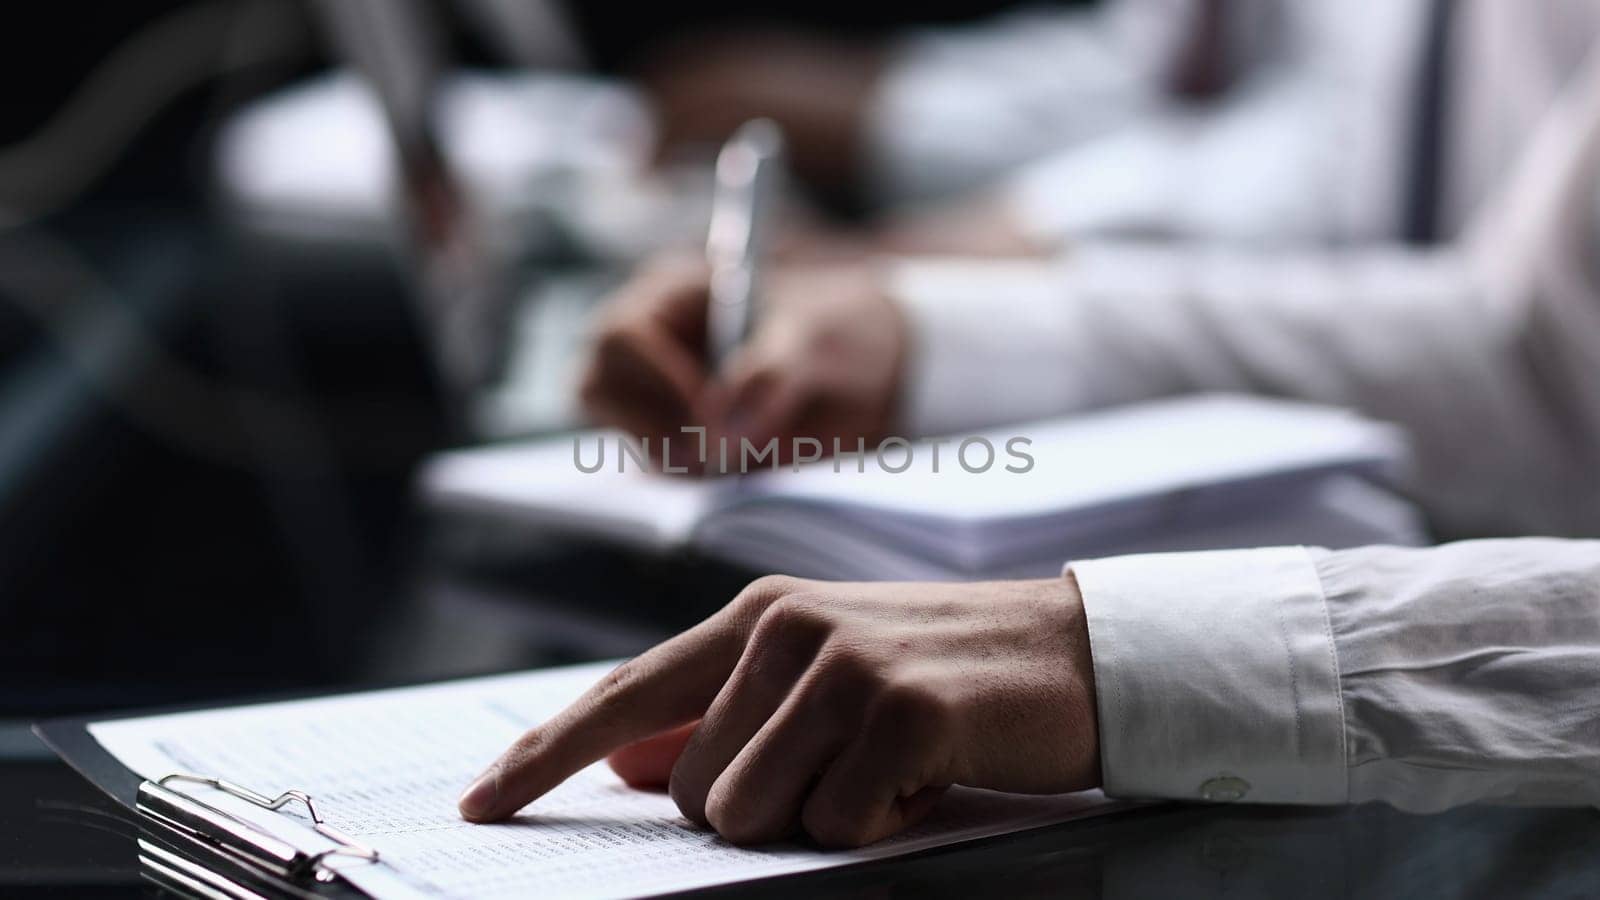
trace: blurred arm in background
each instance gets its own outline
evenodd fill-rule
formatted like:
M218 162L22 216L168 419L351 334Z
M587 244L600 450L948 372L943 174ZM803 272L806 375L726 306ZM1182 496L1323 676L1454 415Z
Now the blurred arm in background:
M1595 288L1593 203L1600 173L1600 13L1592 5L1553 0L1520 12L1487 1L1461 4L1455 49L1456 101L1450 110L1443 220L1450 242L1435 248L1384 245L1272 252L1202 243L1143 244L1112 240L1084 241L1058 264L1022 269L931 263L904 263L887 278L888 291L908 320L903 422L910 430L941 432L1203 390L1242 390L1348 406L1407 427L1417 452L1419 498L1446 534L1592 534L1600 527L1592 471L1600 455L1600 295Z
M881 224L844 240L893 252L1018 256L1053 250L1086 233L1154 234L1282 243L1371 239L1392 235L1405 120L1426 3L1365 0L1333 6L1299 0L1115 0L1092 10L1030 9L983 26L913 32L886 46L851 46L785 33L726 35L663 53L644 80L658 104L667 144L715 140L752 115L771 115L790 129L803 175L832 187L850 183L890 213ZM800 246L811 255L839 255L843 241L825 237Z
M801 299L774 287L769 333L755 335L734 380L707 383L767 434L797 434L824 409L848 406L887 412L854 426L866 437L892 432L943 433L1194 391L1252 391L1352 407L1408 428L1418 452L1421 500L1446 532L1459 535L1505 533L1585 534L1598 527L1592 472L1600 453L1600 394L1592 388L1600 363L1600 303L1591 280L1590 215L1600 119L1600 55L1554 81L1555 101L1536 103L1542 123L1489 195L1469 234L1442 248L1421 250L1396 246L1275 252L1202 243L1085 242L1056 263L913 262L835 267L856 273L853 305ZM649 344L624 331L611 331L611 339L634 349L635 379L651 367ZM1482 84L1472 84L1466 113L1496 98ZM1485 56L1480 77L1500 82L1507 71ZM845 294L822 280L794 291ZM604 384L608 359L601 357L590 383ZM627 390L601 389L613 403L627 403ZM1479 32L1500 41L1508 33L1497 27ZM676 296L704 297L680 283ZM1592 12L1573 26L1600 24ZM654 305L646 289L639 309ZM1572 42L1581 63L1585 44ZM1492 14L1475 22L1499 25Z
M876 200L895 203L943 197L985 183L1023 162L1119 128L1165 108L1222 91L1221 70L1194 75L1223 54L1236 62L1261 41L1239 26L1255 18L1204 13L1219 0L1116 0L1092 10L1042 8L1008 15L987 26L917 31L885 44L846 41L776 29L711 34L662 48L640 75L659 112L663 153L683 145L717 143L748 117L767 116L778 120L789 134L796 166L811 182L833 189L854 185ZM1230 0L1241 10L1258 11L1280 0ZM1196 32L1224 46L1194 48ZM1184 55L1201 57L1197 63L1179 67Z
M871 183L899 209L880 230L880 246L899 253L966 253L1000 245L984 236L1006 231L1013 246L1048 253L1085 236L1152 236L1277 245L1343 243L1391 238L1397 227L1393 198L1402 178L1406 124L1425 2L1365 0L1333 5L1295 0L1197 0L1186 16L1168 12L1167 22L1188 22L1187 31L1163 37L1125 92L1105 91L1092 102L1051 81L1042 60L1019 73L956 63L957 51L980 58L979 35L904 67L882 93L875 121ZM1206 94L1181 93L1171 73L1194 67L1194 49L1215 28L1227 39L1201 53L1199 73L1221 66L1227 80L1204 85ZM1107 11L1127 32L1173 3L1128 2ZM1010 60L1023 39L995 30L989 52ZM1137 60L1114 41L1104 41L1103 50Z

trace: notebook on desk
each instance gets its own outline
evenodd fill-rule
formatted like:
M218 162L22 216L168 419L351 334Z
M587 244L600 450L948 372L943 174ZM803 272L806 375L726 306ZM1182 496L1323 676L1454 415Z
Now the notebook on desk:
M499 532L536 536L546 532L594 537L661 552L688 549L751 569L830 579L934 580L1048 576L1057 572L1066 558L1145 551L1202 550L1244 545L1296 543L1340 547L1371 543L1415 544L1424 539L1418 516L1391 488L1406 467L1406 446L1396 430L1338 410L1246 397L1204 396L1036 423L913 446L905 471L889 471L876 459L839 459L710 480L654 474L617 452L623 438L593 433L462 450L436 456L424 469L419 485L425 503L445 519L478 522ZM981 437L996 452L992 464L983 445L974 444L965 468L957 456L962 440ZM884 452L889 470L907 462L898 446Z
M567 705L613 665L604 663L322 698L91 722L65 721L41 725L37 731L64 759L126 806L135 807L147 833L140 843L141 860L152 880L196 897L367 896L378 898L618 898L656 895L840 867L1109 812L1119 807L1096 793L1023 796L955 788L926 822L894 838L855 851L824 851L794 843L739 849L685 823L666 794L628 789L603 763L586 769L507 824L471 825L458 818L454 800L463 786L520 733ZM326 827L314 828L311 809Z

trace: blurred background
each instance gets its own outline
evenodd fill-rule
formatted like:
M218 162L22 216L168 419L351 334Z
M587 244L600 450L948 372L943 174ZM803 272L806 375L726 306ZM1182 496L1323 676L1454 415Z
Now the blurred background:
M650 99L632 81L716 29L785 25L859 42L903 28L983 19L1012 5L995 0L894 3L526 3L417 3L421 31L400 30L369 47L370 30L302 0L133 0L112 4L66 1L20 8L0 35L0 563L0 715L14 719L310 686L425 677L540 661L520 644L506 649L506 599L475 581L439 588L433 544L412 513L413 470L429 451L495 437L537 432L571 421L563 373L577 345L545 320L575 317L638 257L661 245L702 240L704 159L691 152L661 167L651 157ZM493 255L502 282L474 287L483 295L552 296L535 325L501 318L499 328L526 329L545 349L503 361L498 375L453 372L426 299L439 279L470 278L448 261L459 252ZM376 102L369 78L397 59L433 60L446 80L417 90L450 97L420 137L407 131L407 110L437 103L397 93ZM619 609L644 609L637 591L673 592L682 573L645 562L608 570ZM439 180L490 201L473 205L484 220L431 232L428 222L466 215L426 198ZM649 622L590 646L579 621L569 655L614 651L656 634ZM829 216L859 213L861 197L823 187L815 201ZM430 170L429 142L449 144L466 174ZM545 587L591 567L529 564ZM561 629L540 618L526 626L537 635Z
M423 471L442 452L563 433L583 424L574 389L601 304L640 262L666 250L704 251L718 146L753 115L777 119L789 141L782 252L850 265L864 253L1046 257L1084 240L1196 242L1200 263L1210 250L1377 251L1370 268L1286 269L1279 282L1241 280L1194 321L1118 321L1123 337L1145 330L1179 341L1224 321L1249 338L1258 300L1282 296L1301 325L1376 287L1371 303L1473 288L1441 252L1522 169L1524 152L1593 45L1594 0L1488 4L1424 0L784 0L780 2L568 0L58 0L14 6L0 41L0 759L44 759L26 724L49 717L418 681L633 654L721 607L756 572L685 549L662 553L549 529L531 534L431 507ZM1431 359L1363 318L1320 356L1258 328L1256 390L1342 402L1366 389L1432 441L1436 496L1481 517L1451 530L1387 477L1408 453L1382 426L1334 417L1357 446L1314 447L1300 477L1253 481L1209 507L1168 477L1129 532L1184 519L1220 544L1327 543L1280 526L1296 514L1367 521L1358 545L1512 533L1589 533L1595 444L1575 440L1593 358L1531 344L1535 381L1571 403L1528 412L1564 446L1548 462L1437 402L1473 382L1411 376ZM1424 819L1372 808L1338 814L1267 811L1193 822L1132 840L1104 831L1105 884L1168 876L1163 859L1197 860L1224 885L1231 865L1304 880L1306 858L1334 867L1326 883L1372 886L1382 843L1399 897L1417 882L1483 877L1533 884L1500 850L1544 859L1553 879L1590 874L1573 865L1593 826L1504 810ZM54 761L0 769L9 852L0 884L82 887L81 825L58 838L48 825L80 780ZM1041 837L1012 880L1101 889L1098 863ZM1248 367L1218 340L1176 381L1250 382ZM1136 377L1152 346L1101 342L1137 364L1096 388L1143 397L1170 393ZM875 565L889 557L832 519L794 520ZM1168 432L1138 447L1179 473L1204 453ZM784 532L760 511L724 527L752 544ZM1008 351L980 337L981 318L949 342L979 359ZM1222 427L1223 464L1273 443ZM134 881L129 842L115 835L95 858ZM1003 549L1014 535L990 522L988 535L957 527L949 558L974 536ZM595 497L577 492L535 510L558 518ZM937 860L906 884L958 885ZM1054 577L1063 552L1048 534L1034 542ZM1122 288L1147 286L1137 251L1120 274ZM964 397L998 421L1013 397ZM958 489L914 499L960 508ZM989 886L996 867L981 856L973 867ZM1176 548L1131 542L1095 552ZM1482 386L1508 377L1484 360ZM1216 527L1225 506L1241 528Z

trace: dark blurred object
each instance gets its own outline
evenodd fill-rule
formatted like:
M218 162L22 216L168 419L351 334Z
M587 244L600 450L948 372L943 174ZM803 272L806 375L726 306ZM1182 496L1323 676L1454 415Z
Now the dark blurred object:
M310 71L315 61L304 9L297 0L208 0L34 7L0 38L9 101L0 113L0 157L76 121L117 137L62 165L67 189L0 197L0 205L22 213L0 224L0 584L0 624L9 636L0 656L0 714L28 716L303 686L357 678L371 642L361 629L394 604L401 579L410 465L448 439L437 394L391 258L273 253L235 241L207 212L211 136L219 120L238 104Z
M611 3L583 4L578 18L592 35L596 59L638 80L656 108L663 131L659 139L666 155L719 145L748 117L774 119L787 134L793 168L815 192L811 198L833 212L854 215L864 211L857 193L863 124L879 77L898 35L911 27L979 21L1023 4L1004 0L949 0L922 5L765 3L757 9L718 2L697 4L686 14L676 6L653 12L635 11L602 19ZM603 21L624 23L605 32L599 25ZM1055 5L1085 5L1059 0Z
M1169 77L1172 93L1190 100L1204 100L1216 97L1228 88L1232 80L1226 47L1228 12L1226 5L1239 0L1201 0L1190 13L1196 19L1187 31L1189 38L1180 49Z
M846 2L842 0L773 0L754 5L733 0L696 0L684 3L645 4L620 0L569 0L568 6L594 58L602 68L629 68L641 55L667 41L714 29L784 26L818 30L839 37L859 38L880 37L907 26L977 21L1002 11L1032 4L1017 0L926 0L922 2ZM1095 0L1047 0L1046 5L1077 6L1092 5Z
M663 129L657 139L667 155L686 147L710 148L726 140L753 114L772 119L782 127L794 170L813 184L839 190L848 187L857 174L856 163L861 153L860 132L885 61L886 49L879 43L853 38L831 38L813 33L762 28L662 40L641 60L637 79L649 94Z
M363 625L396 601L411 463L443 441L441 421L409 319L394 299L400 286L344 265L324 270L247 257L195 224L139 216L62 224L72 243L23 245L21 236L0 236L0 288L9 333L24 335L28 350L6 358L0 420L0 577L7 586L0 619L11 637L0 660L8 690L0 694L0 714L18 715L289 687L351 677L368 644ZM58 253L102 278L49 290Z
M408 257L418 283L419 305L439 368L455 393L454 400L463 402L503 377L506 320L512 292L505 263L493 250L483 222L461 178L444 151L440 130L441 80L450 66L451 57L443 51L436 21L419 0L321 0L315 6L341 59L356 69L379 100L396 158L410 250Z
M1431 0L1418 75L1417 94L1413 111L1414 132L1411 136L1411 157L1407 164L1409 186L1402 215L1404 237L1408 243L1419 246L1430 246L1440 241L1441 193L1449 163L1446 142L1450 99L1448 71L1451 60L1451 32L1456 12L1454 0Z
M8 29L0 40L0 74L8 82L7 106L0 114L0 226L44 215L68 204L92 187L99 207L135 205L145 209L178 209L197 201L203 150L210 126L222 109L303 70L310 46L302 12L296 0L209 0L205 2L149 2L80 9L73 3L33 9L25 26Z

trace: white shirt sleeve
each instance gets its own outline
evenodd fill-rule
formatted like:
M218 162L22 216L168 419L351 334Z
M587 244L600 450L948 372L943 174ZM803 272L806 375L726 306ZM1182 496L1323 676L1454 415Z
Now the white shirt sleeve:
M1217 390L1261 393L1353 408L1406 429L1418 461L1417 498L1445 533L1468 536L1497 533L1587 534L1600 524L1600 484L1592 476L1592 461L1600 456L1600 399L1588 361L1600 353L1600 306L1583 297L1543 291L1513 295L1465 253L1414 254L1403 250L1264 254L1212 247L1168 247L1087 244L1058 265L915 263L894 269L889 290L907 313L910 341L902 410L903 428L914 433L948 433L1184 393Z
M1093 13L1031 12L981 28L925 33L906 40L883 80L869 123L869 178L889 200L916 200L976 187L994 193L1033 240L1044 246L1087 234L1199 234L1226 239L1275 242L1368 239L1392 233L1397 223L1396 185L1401 171L1405 116L1423 5L1385 0L1350 0L1336 5L1260 0L1232 4L1229 55L1239 80L1224 96L1204 104L1179 103L1165 91L1165 78L1192 12L1193 0L1118 0Z
M865 142L867 182L885 203L927 201L988 183L1018 164L1127 125L1164 105L1160 73L1190 0L1117 0L1094 10L1033 9L1011 14L983 26L915 32L900 41L872 99Z
M1191 237L1276 245L1371 240L1392 236L1399 219L1395 176L1399 168L1397 126L1404 120L1394 103L1408 94L1393 82L1378 88L1378 78L1342 78L1302 62L1295 67L1274 66L1205 109L1172 109L1034 161L1002 179L997 188L998 201L1032 243L1049 247L1092 235ZM1396 70L1373 63L1375 72Z
M1431 549L1373 548L1335 552L1294 548L1128 557L1071 564L1083 595L1095 670L1105 790L1115 796L1271 803L1386 802L1411 811L1433 811L1473 802L1600 806L1600 542L1524 539L1468 542Z
M1421 34L1423 4L1375 0L1350 0L1337 4L1280 2L1250 12L1276 26L1256 40L1263 47L1255 64L1225 98L1199 108L1178 107L1026 167L1001 184L1002 200L1031 239L1045 246L1093 234L1186 235L1246 242L1284 244L1370 240L1393 235L1399 220L1398 187L1409 136L1403 133Z
M1269 254L1207 246L1145 246L1087 243L1057 265L912 262L893 269L888 290L906 312L910 342L901 412L903 429L915 433L949 433L1184 393L1219 390L1258 393L1349 407L1406 429L1417 461L1416 497L1444 534L1467 537L1494 534L1586 535L1600 528L1600 486L1591 467L1600 454L1600 393L1592 389L1600 347L1600 306L1578 264L1511 277L1495 269L1503 251L1414 253L1400 249ZM1551 238L1551 246L1569 246L1570 238Z
M1187 392L1221 390L1252 392L1349 407L1405 428L1415 451L1417 498L1442 534L1465 537L1499 534L1593 535L1600 532L1600 483L1593 470L1600 453L1600 290L1597 286L1591 201L1600 178L1600 51L1565 84L1516 164L1455 245L1433 253L1395 247L1301 250L1276 253L1203 244L1082 243L1059 264L1024 270L965 262L907 263L893 270L888 290L905 311L910 341L901 410L904 431L947 433Z

